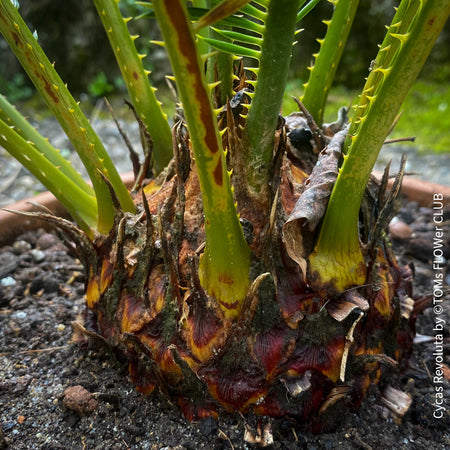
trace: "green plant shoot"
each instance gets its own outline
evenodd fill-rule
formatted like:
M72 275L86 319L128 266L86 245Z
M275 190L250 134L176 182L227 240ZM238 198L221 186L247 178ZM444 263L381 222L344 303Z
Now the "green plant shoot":
M187 123L200 181L205 219L206 247L200 265L199 275L203 286L210 295L217 299L227 315L234 317L239 313L249 285L250 252L244 238L237 214L233 198L230 177L225 164L225 158L209 93L186 10L182 0L154 1L153 3L158 21L161 25L165 43L171 62Z

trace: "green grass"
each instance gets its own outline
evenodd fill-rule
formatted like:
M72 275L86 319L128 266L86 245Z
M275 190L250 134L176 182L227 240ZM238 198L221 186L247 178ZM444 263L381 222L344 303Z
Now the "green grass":
M441 153L450 152L450 86L446 83L438 83L427 81L417 81L402 107L403 114L389 138L397 138L415 136L416 140L414 144L421 152L432 152ZM338 109L342 106L348 106L351 102L356 103L359 92L347 90L345 87L339 86L331 89L325 114L324 121L329 122L336 120ZM297 110L296 103L292 100L292 96L300 97L303 89L301 83L294 81L289 81L286 91L283 106L283 114L286 115Z

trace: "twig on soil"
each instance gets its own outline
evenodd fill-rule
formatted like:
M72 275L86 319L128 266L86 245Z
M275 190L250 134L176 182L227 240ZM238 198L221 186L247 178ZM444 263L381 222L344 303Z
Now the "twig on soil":
M234 447L229 437L219 428L219 436L220 436L229 442L230 445L232 450L234 450Z
M54 347L40 349L26 350L18 352L12 352L14 351L8 352L4 352L0 353L0 356L7 356L13 354L30 354L46 352L57 350L61 350L69 347L68 343L67 345Z
M428 375L430 381L434 380L433 379L433 377L427 365L425 360L422 358L421 357L420 361L424 367Z

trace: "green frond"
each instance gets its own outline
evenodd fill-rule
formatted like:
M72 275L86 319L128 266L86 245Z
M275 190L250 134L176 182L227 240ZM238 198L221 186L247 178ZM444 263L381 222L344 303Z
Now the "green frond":
M10 104L4 96L0 94L0 120L2 120L9 126L14 128L15 132L21 136L25 141L31 144L64 174L69 179L90 196L94 196L94 190L71 165L69 161L64 158L57 149L56 149L49 143L48 138L44 138L19 112L14 106Z
M210 26L222 19L226 18L241 8L242 8L251 0L229 0L225 2L216 3L214 7L210 9L194 23L193 28L193 32L196 33L201 29L207 26Z
M250 16L255 18L256 20L250 20L240 14L231 15L223 18L214 23L214 26L220 28L225 27L234 27L262 34L264 31L264 27L261 23L264 17L263 13L250 5L246 5L245 7L239 10L239 13L247 11ZM194 23L204 16L209 13L210 9L206 8L192 6L188 6L187 9L190 20ZM142 5L147 7L151 10L140 17L154 17L153 4L147 3L142 3ZM219 2L212 1L211 3L213 6ZM259 3L264 3L260 1Z
M238 42L245 43L261 47L262 42L262 38L243 33L238 32L229 30L222 30L213 27L212 29L222 36L227 38L233 42Z
M207 38L200 36L198 37L213 47L225 53L226 53L243 57L249 57L254 59L259 60L260 56L260 52L246 47L228 42L222 41L215 39Z
M304 7L300 9L301 10L297 13L297 17L296 21L299 22L310 12L312 11L314 7L318 4L320 0L310 0ZM306 4L306 0L302 0L300 3L300 8L305 2Z

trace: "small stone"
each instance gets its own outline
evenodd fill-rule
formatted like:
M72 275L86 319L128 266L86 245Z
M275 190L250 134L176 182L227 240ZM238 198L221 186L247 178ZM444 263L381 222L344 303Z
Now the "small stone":
M36 249L32 249L30 252L34 260L34 261L38 263L43 261L45 258L45 254L43 251Z
M390 222L389 227L389 232L391 237L395 239L402 240L406 240L411 237L413 232L410 226L400 219L394 216L394 219Z
M63 394L63 403L65 407L74 411L81 416L88 414L94 411L98 406L98 402L91 393L81 386L77 385L78 386L73 386L66 389Z
M409 224L413 223L416 217L415 216L414 211L418 210L418 206L417 202L409 202L407 205L401 208L400 209L398 213L398 218L405 222L405 223Z
M53 234L49 233L45 233L41 236L40 236L36 243L37 248L41 250L46 250L57 244L59 242L57 238Z
M27 313L24 311L18 311L14 313L15 317L20 320L24 320L27 316Z
M16 284L16 280L12 277L8 276L9 277L2 278L0 281L0 285L4 287L8 287L13 286Z
M18 377L4 381L0 381L0 391L1 393L5 392L14 395L20 395L26 391L32 379L31 375L23 375L25 376Z
M433 241L421 238L414 238L409 240L406 247L407 253L411 255L415 258L423 262L428 263L432 259Z
M13 429L15 424L13 421L9 421L5 422L2 422L1 426L3 431L9 431Z
M199 422L199 426L200 432L205 436L217 435L218 427L217 422L213 417L209 416L209 417L203 419Z
M25 420L26 419L25 416L21 415L19 415L17 419L17 421L19 424L23 424L23 423Z
M59 284L57 279L55 279L55 275L50 273L39 274L36 278L34 278L30 285L30 294L36 294L43 289L46 293L57 292L59 288Z
M19 254L28 252L32 247L30 243L29 243L24 240L17 240L13 245L13 250L15 254L19 255Z
M0 278L4 278L16 269L20 263L20 258L16 255L11 252L7 251L0 254Z

